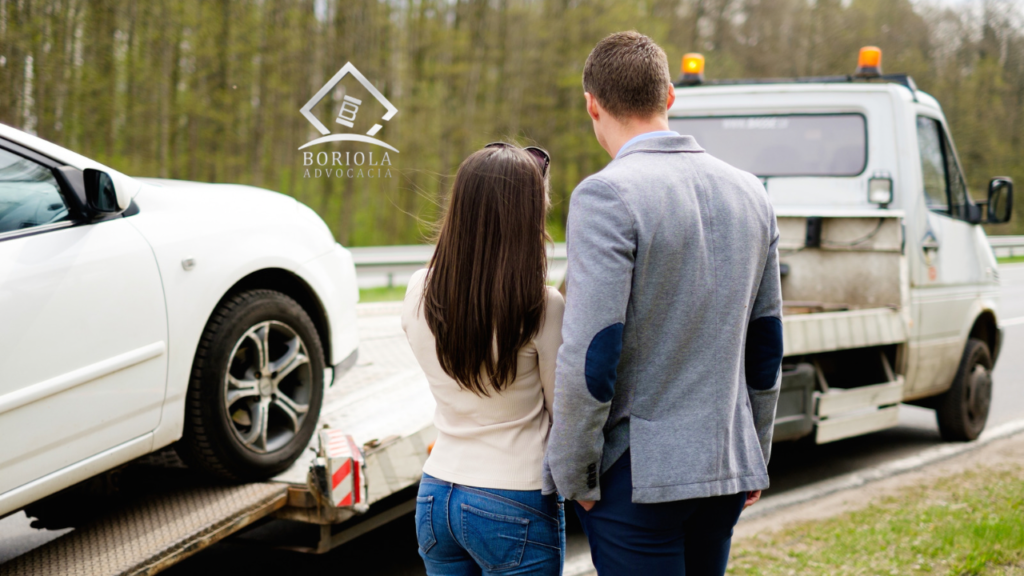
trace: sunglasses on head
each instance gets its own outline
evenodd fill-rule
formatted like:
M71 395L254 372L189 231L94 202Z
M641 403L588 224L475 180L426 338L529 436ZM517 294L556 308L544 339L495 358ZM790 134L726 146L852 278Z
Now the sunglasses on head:
M548 168L550 164L550 154L545 150L535 146L529 146L522 149L529 153L538 163L542 171L542 175L546 177L548 172ZM501 142L493 142L484 146L484 148L496 147L507 148L520 148L517 146L509 143Z

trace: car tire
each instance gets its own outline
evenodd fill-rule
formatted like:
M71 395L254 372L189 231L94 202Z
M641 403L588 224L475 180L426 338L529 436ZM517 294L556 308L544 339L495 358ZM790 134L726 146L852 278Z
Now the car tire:
M224 480L240 482L264 480L286 470L303 452L316 429L324 392L324 354L316 328L306 311L293 299L282 293L270 290L250 290L227 296L213 313L204 330L195 354L187 395L183 436L174 447L188 466Z
M992 382L991 373L993 364L988 346L982 340L970 338L967 344L951 388L934 400L939 430L943 439L947 441L970 441L976 439L984 429L990 409Z

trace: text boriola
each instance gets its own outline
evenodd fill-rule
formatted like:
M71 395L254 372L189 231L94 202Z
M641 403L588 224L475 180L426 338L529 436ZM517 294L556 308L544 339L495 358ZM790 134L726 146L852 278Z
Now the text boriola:
M304 178L334 177L339 178L391 178L390 170L391 162L388 152L383 152L383 156L375 159L373 152L345 152L335 151L330 153L322 152L317 153L309 152L303 152L303 165L307 167L305 171Z

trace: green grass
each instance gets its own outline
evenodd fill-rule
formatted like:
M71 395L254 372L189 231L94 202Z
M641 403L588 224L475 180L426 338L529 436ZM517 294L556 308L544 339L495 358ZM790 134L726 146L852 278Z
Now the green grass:
M406 286L395 286L391 287L384 287L360 289L360 303L375 302L400 301L404 299L406 291Z
M406 291L406 286L396 286L392 287L384 287L360 289L360 303L375 302L400 301L404 299ZM556 283L552 281L548 281L548 285L558 287Z
M1024 256L1013 256L1011 257L1001 257L997 258L998 263L1003 264L1024 263Z
M804 523L776 532L734 542L729 575L750 575L833 574L838 575L871 574L978 576L1024 574L1024 467L1010 469L973 471L935 481L933 485L914 487L862 510L844 514L828 520Z

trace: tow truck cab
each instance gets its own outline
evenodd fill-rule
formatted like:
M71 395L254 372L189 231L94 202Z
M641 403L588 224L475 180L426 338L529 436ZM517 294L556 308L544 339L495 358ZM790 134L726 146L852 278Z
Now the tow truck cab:
M872 67L862 51L858 75L800 79L703 82L703 59L687 54L669 121L672 130L691 135L711 154L760 177L777 214L784 308L784 345L783 388L778 407L775 440L791 440L812 435L819 444L897 425L899 403L912 402L935 409L944 439L973 440L984 427L991 395L991 372L1000 348L998 266L981 224L1006 222L1012 210L1012 180L1000 177L991 180L986 201L973 200L939 101L918 89L907 75L882 76L880 50Z

